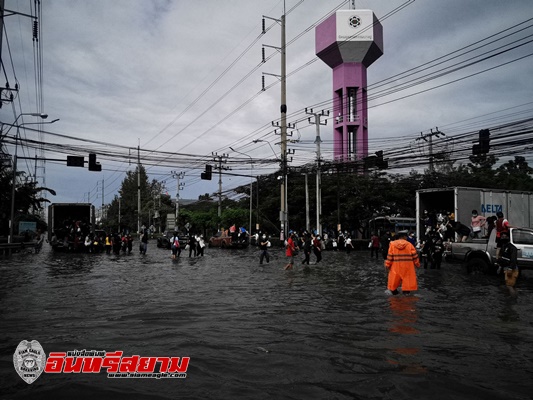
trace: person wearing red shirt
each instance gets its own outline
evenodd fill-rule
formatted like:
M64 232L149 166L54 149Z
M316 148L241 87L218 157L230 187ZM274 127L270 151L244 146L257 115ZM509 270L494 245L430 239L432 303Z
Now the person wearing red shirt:
M284 270L293 269L294 261L294 256L296 255L298 247L295 242L296 236L293 232L290 232L289 239L288 237L286 248L286 256L289 257L289 263L285 266Z

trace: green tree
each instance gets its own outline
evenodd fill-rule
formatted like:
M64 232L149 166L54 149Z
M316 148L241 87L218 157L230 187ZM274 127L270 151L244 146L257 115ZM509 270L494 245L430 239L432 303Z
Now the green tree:
M55 196L55 191L49 188L37 186L37 182L24 180L22 183L16 185L15 189L14 214L14 233L18 228L18 222L22 220L37 222L37 229L46 230L47 226L46 222L42 220L39 214L44 208L45 203L50 203L50 200L42 196L42 192L46 191ZM4 236L9 234L9 220L11 217L11 210L13 182L13 171L11 167L6 167L0 163L0 235ZM24 177L25 172L17 172L17 178Z
M511 160L497 168L496 173L496 181L504 188L512 190L520 190L533 191L533 168L530 167L523 156L515 156L514 160Z
M153 202L150 184L144 167L140 165L133 171L128 171L122 183L119 191L120 201L120 226L118 226L119 199L116 196L112 201L107 213L107 219L103 222L106 229L117 230L127 229L133 232L137 231L138 224L137 220L138 216L138 170L140 174L141 212L140 224L148 227L149 217L147 203L151 201Z
M498 163L498 158L492 154L488 154L473 155L469 157L470 162L464 167L459 168L459 172L463 175L465 182L465 186L486 188L497 187L496 171L492 168Z

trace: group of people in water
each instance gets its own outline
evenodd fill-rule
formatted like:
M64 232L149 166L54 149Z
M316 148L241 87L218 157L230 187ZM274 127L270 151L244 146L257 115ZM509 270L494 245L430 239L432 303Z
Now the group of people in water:
M293 231L289 231L288 239L285 244L286 251L286 255L288 258L288 263L285 267L285 270L293 269L295 256L299 254L299 250L302 250L304 257L302 264L305 265L310 265L310 257L312 252L315 255L317 264L322 260L322 251L325 250L325 246L319 234L309 232L305 231L300 235Z
M203 235L194 234L190 234L187 238L187 243L184 247L186 252L188 249L189 257L195 257L199 256L203 258L206 245ZM172 237L170 238L171 258L176 259L180 257L182 251L182 247L179 236L178 232L174 232Z
M454 213L436 213L425 211L422 219L423 237L418 241L414 236L414 232L400 231L394 235L388 230L379 235L373 231L368 244L371 256L377 259L380 251L386 267L389 271L388 291L393 294L397 294L397 289L401 285L404 293L416 290L416 275L413 269L421 266L432 269L440 269L447 241L461 241L490 236L492 230L496 228L496 240L498 247L496 257L499 264L507 266L505 272L516 280L518 272L516 265L516 252L509 240L509 223L500 211L496 216L486 217L479 215L477 210L473 210L469 227L454 219ZM53 234L52 245L59 243L57 233L62 235L63 247L71 251L118 253L132 253L133 243L133 236L127 232L108 233L101 231L90 233L89 226L78 221L65 224L63 229ZM296 256L302 251L302 265L310 265L312 253L316 258L315 263L321 263L323 251L327 249L336 250L341 248L349 252L355 248L350 235L341 231L331 237L324 233L322 237L316 232L305 231L300 232L290 231L284 243L288 262L285 266L286 271L294 268ZM184 250L176 231L170 239L171 259L180 258L182 250L189 251L189 257L203 256L206 243L202 235L188 234ZM256 232L255 243L260 250L259 263L269 263L271 258L269 251L272 246L268 233ZM146 253L150 230L143 228L140 237L139 251L142 255Z

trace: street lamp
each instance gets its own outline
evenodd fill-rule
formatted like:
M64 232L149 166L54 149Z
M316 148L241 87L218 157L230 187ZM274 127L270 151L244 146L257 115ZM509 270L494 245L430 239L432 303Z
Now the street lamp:
M286 149L282 154L283 159L279 159L271 144L267 140L255 139L252 143L264 142L268 143L276 159L280 162L280 166L282 174L282 176L277 178L282 180L281 185L280 194L282 206L280 212L280 221L282 221L282 228L281 232L283 235L282 241L286 239L285 231L288 226L288 220L287 216L288 210L288 199L286 193L288 193L288 180L286 168Z
M269 142L265 140L257 139L252 141L254 143L258 143L260 142L267 143L270 147L277 161L278 160L279 162L279 159L270 142Z
M244 153L234 150L231 146L230 148L232 151L250 158L251 169L250 176L250 196L249 217L249 235L253 234L252 233L252 211L253 191L253 168L252 157Z
M14 126L18 127L17 128L17 132L15 138L15 149L13 165L12 191L11 198L11 210L9 226L9 230L8 243L11 244L13 243L13 235L15 200L16 175L17 171L17 162L18 140L20 132L19 128L22 124L17 126L16 123L20 117L24 115L40 117L40 118L45 119L49 116L43 113L20 113L16 118L13 124L9 129ZM5 133L9 132L9 130Z

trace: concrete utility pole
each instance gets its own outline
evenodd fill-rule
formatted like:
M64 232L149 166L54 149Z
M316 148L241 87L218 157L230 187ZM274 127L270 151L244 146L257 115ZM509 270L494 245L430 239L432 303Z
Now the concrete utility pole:
M184 183L180 183L180 179L183 179L185 175L184 171L179 173L175 171L172 171L172 177L176 179L177 179L177 190L176 197L175 218L175 228L176 230L178 225L179 209L179 191L184 188Z
M304 173L305 181L305 191L306 211L306 228L307 232L310 232L310 219L309 210L310 206L309 199L308 177L308 173L306 172Z
M105 208L104 199L104 192L105 194L104 189L104 178L102 178L102 220L104 217L104 206Z
M225 163L227 158L228 158L228 154L225 154L219 155L216 153L212 153L215 162L218 162L218 166L214 167L219 170L219 177L218 206L218 215L219 219L221 216L221 212L222 192L222 172L223 168L225 170L230 169L227 167L223 167L222 164Z
M138 173L137 173L138 193L138 233L142 232L141 231L141 200L140 173L141 164L140 159L140 144L138 146L138 163L137 167ZM140 138L139 141L140 142Z
M281 104L280 108L281 114L281 149L282 171L283 176L280 193L281 193L281 211L280 215L281 221L281 230L283 233L284 239L287 238L288 212L287 207L287 187L286 183L287 171L287 116L286 93L286 42L285 19L285 0L284 5L283 14L281 18Z
M430 172L434 172L434 163L433 148L433 144L432 137L435 136L438 138L441 135L445 136L446 135L442 132L438 130L438 127L436 127L436 132L433 132L433 129L431 129L431 132L425 135L421 133L421 137L416 139L416 141L423 140L428 143L429 168Z
M325 116L329 116L329 111L325 112L323 109L320 113L314 113L312 108L308 110L307 107L305 110L306 114L314 116L314 123L316 126L316 136L315 143L317 147L317 159L316 182L316 226L317 234L322 235L321 218L322 207L321 204L321 148L320 125L327 125L327 119L323 124L320 120L320 117ZM310 116L309 120L308 118L309 123L313 123Z
M284 2L282 19L275 19L263 16L263 18L268 18L280 23L281 27L281 47L276 49L280 51L281 57L281 75L276 76L280 78L281 86L281 104L280 108L281 116L280 120L281 136L281 145L280 166L282 175L280 185L280 221L281 225L280 234L280 239L284 240L287 236L288 220L287 187L287 116L286 93L286 29L285 25L286 13L285 0ZM265 33L264 19L263 20L263 33ZM263 90L265 90L264 85L264 75L263 77ZM262 73L265 75L273 75L273 74ZM264 45L264 47L274 47ZM264 61L264 51L263 53L263 63Z

